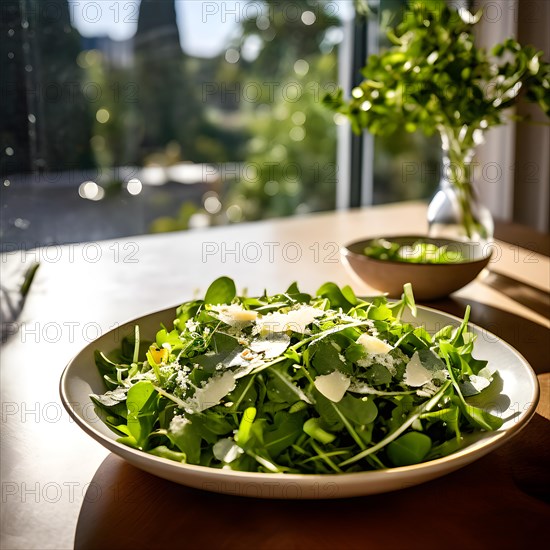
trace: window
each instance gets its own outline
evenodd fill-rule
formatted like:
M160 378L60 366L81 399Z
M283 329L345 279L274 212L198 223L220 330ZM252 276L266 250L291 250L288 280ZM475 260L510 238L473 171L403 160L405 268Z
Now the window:
M356 19L353 0L250 0L232 1L194 0L6 0L2 2L1 34L3 73L2 126L0 156L2 211L0 230L5 250L231 223L345 207L431 197L440 178L439 139L401 132L388 138L374 138L368 134L352 137L348 127L322 105L322 97L340 84L350 89L358 81L366 56L386 45L385 23L396 24L406 9L406 0L368 0L375 15Z
M322 95L338 86L338 50L344 36L341 22L353 16L353 3L305 0L224 2L200 0L89 1L85 0L10 0L3 2L1 38L5 67L1 160L2 182L2 210L1 231L5 249L92 240L273 217L334 208L336 181L336 130L332 114L322 104Z
M438 137L427 138L419 132L412 134L402 131L387 137L373 136L367 133L352 137L347 149L340 154L341 164L349 162L349 192L342 194L341 205L357 206L392 202L415 199L426 199L434 194L440 178L441 149ZM401 21L407 9L408 0L372 0L368 2L369 9L363 17L358 16L353 29L353 67L346 81L348 94L354 86L361 81L361 69L367 57L390 45L385 32L388 25L395 26Z

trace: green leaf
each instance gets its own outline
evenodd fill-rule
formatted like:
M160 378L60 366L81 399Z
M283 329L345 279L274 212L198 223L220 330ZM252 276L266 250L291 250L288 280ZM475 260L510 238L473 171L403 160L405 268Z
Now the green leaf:
M461 401L459 404L461 410L473 424L482 429L489 431L493 431L499 429L504 422L502 418L498 417L487 411L481 408L473 406Z
M367 315L368 319L381 321L393 318L392 309L386 304L385 300L381 299L375 298L369 306L367 310Z
M428 349L420 349L416 351L423 366L429 371L434 372L445 370L446 366L443 360L435 354L432 350Z
M365 448L364 442L358 434L356 429L361 425L368 424L376 418L378 410L371 399L363 400L347 394L340 402L334 403L315 390L316 408L323 422L330 431L339 431L344 427L362 450Z
M347 365L345 361L342 361L339 351L335 347L331 339L327 338L319 342L310 348L310 351L313 347L313 356L311 360L311 363L318 375L331 374L335 369L346 374L351 374L351 366Z
M455 376L453 372L451 361L451 356L453 352L453 346L447 342L441 342L440 347L447 363L449 376L455 389L456 395L453 399L459 407L461 411L475 427L485 430L492 431L500 428L504 420L480 408L468 404L465 400ZM464 321L467 322L467 316ZM459 336L462 337L462 331ZM467 313L470 311L467 308Z
M150 454L178 462L186 462L186 457L185 453L174 451L163 445L150 449L148 452Z
M186 321L193 318L197 313L203 302L199 300L194 301L186 302L178 307L176 311L177 318L174 322L174 327L183 331Z
M422 433L414 432L409 432L400 437L388 444L387 449L387 453L388 457L394 466L407 466L421 462L431 449L432 443L430 437Z
M398 429L409 414L414 408L413 397L409 394L407 394L395 399L396 406L392 409L390 418L388 422L388 426L391 431Z
M410 283L406 283L404 286L403 298L406 305L410 310L414 318L417 316L417 309L414 297L412 285Z
M352 288L348 285L347 285L343 287L342 286L341 292L345 299L351 304L355 306L359 302Z
M236 349L240 347L236 338L227 334L220 332L215 332L209 342L209 348L216 353L221 354L226 354L233 353Z
M348 346L345 352L345 356L347 360L353 363L357 363L360 360L366 358L366 351L364 346L360 344L353 343Z
M309 418L303 425L303 430L306 434L320 442L324 444L327 444L332 442L336 439L336 435L328 432L324 430L321 426L320 418Z
M268 399L276 403L285 403L292 404L297 401L302 400L306 402L310 402L310 400L301 388L296 385L286 371L287 369L284 365L282 366L277 365L269 369L270 378L267 384L267 389Z
M233 280L225 276L217 279L209 286L205 295L204 302L208 304L216 305L221 304L230 304L236 295L236 287Z
M246 446L246 445L253 434L252 427L257 413L257 409L253 407L250 407L245 410L241 419L237 433L235 436L235 441L242 447Z
M258 399L258 393L255 386L255 375L250 375L240 379L240 381L236 386L234 390L227 395L226 401L234 403L233 404L230 409L232 413L254 405Z
M102 376L109 375L116 375L116 370L119 365L108 358L104 353L99 350L94 350L94 357L95 363L99 371Z
M437 422L444 422L446 426L447 432L454 434L456 440L460 442L461 434L459 420L459 416L460 410L456 403L452 403L450 407L431 412L425 413L420 416L420 419Z
M132 436L122 436L124 437L119 437L116 441L120 443L128 446L133 448L140 449L134 437Z
M317 296L324 297L328 299L332 308L335 309L341 308L345 312L349 311L349 309L355 305L355 301L353 302L348 301L342 290L335 283L327 282L318 289L316 294ZM345 294L351 294L348 289Z
M199 464L201 451L201 437L194 421L183 417L175 417L171 423L167 434L170 441L180 449L185 456L186 463L193 464Z
M156 333L156 343L159 348L163 347L163 344L169 344L172 349L176 349L181 348L182 344L179 331L175 330L175 329L169 332L165 329L162 329Z
M414 330L410 330L402 335L397 344L403 351L409 355L413 355L414 351L419 351L423 349L427 349L429 346L425 341L418 337Z
M414 409L409 416L401 421L398 426L394 429L380 441L357 454L347 459L340 463L340 467L352 464L375 453L386 446L390 443L395 440L411 426L423 413L428 412L438 403L445 394L451 383L449 380L442 386L434 396Z
M299 294L300 292L300 291L298 287L297 282L296 282L291 283L291 284L286 291L286 294L292 295L293 294Z
M367 367L363 373L361 373L361 378L365 378L371 385L384 385L389 384L392 380L392 376L388 369L384 366L376 363L368 367Z
M158 399L158 395L153 385L150 381L139 381L131 387L128 391L126 403L127 409L127 423L130 433L135 439L139 447L143 448L158 416L157 409Z
M208 410L203 413L197 413L192 416L192 421L195 427L196 431L200 434L201 438L209 443L213 444L223 436L231 433L235 427L235 423L231 421L230 417L214 411L212 410Z
M134 330L134 349L133 354L132 363L137 363L139 359L140 343L140 334L139 325L135 325Z
M282 411L276 414L274 420L275 427L264 432L264 445L270 456L276 459L282 452L295 442L302 433L303 415L298 413L292 414Z
M95 405L95 411L99 418L113 431L117 434L129 435L126 424L127 420L126 397L126 388L116 388L114 391L108 391L102 395L91 394L90 398Z
M290 285L285 294L294 300L300 303L309 303L311 300L311 295L304 293L300 292L296 282L295 282Z
M456 347L464 343L464 339L463 336L467 328L469 320L470 312L471 310L470 305L467 305L465 311L463 321L462 319L461 325L457 328L451 341L451 344Z
M203 367L205 371L210 373L215 372L217 365L221 363L227 365L244 350L243 346L239 345L237 339L222 333L215 333L212 337L209 344L209 352L193 357L193 362Z
M375 420L378 414L378 410L372 397L357 398L347 394L340 402L336 404L340 411L349 419L356 424L363 425L369 424Z

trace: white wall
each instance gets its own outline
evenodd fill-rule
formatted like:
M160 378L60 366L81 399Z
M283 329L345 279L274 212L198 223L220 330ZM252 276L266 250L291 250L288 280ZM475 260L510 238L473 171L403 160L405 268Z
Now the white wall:
M479 164L476 181L480 195L495 217L525 224L542 231L548 231L550 212L550 127L524 122L517 122L510 120L506 125L495 128L488 132L486 143L478 148L476 159ZM479 45L489 48L512 35L523 44L532 44L546 53L546 61L550 52L550 0L475 0L474 9L484 8L484 14L477 28ZM537 106L525 104L518 107L517 113L513 111L509 112L510 117L516 114L523 116L531 115L535 120L543 121L545 117Z
M515 137L515 124L512 120L505 125L491 129L486 135L486 143L478 147L475 160L478 164L474 173L477 186L481 198L495 217L505 220L511 220L513 216ZM483 9L483 16L476 28L478 45L490 49L497 43L517 34L517 14L518 0L475 0L474 5L474 10ZM509 116L515 114L510 111Z
M516 128L516 165L514 199L514 220L543 231L550 231L550 129L549 122L536 105L527 104L519 107L518 114L525 116L529 115L536 121L545 122L546 125L533 124L529 122L518 122ZM518 33L520 43L532 44L545 53L545 60L550 62L550 0L522 0L519 4Z

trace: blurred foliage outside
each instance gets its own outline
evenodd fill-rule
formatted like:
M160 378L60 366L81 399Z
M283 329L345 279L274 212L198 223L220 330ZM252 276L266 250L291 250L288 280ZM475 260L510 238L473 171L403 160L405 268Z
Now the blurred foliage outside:
M263 1L260 14L243 19L222 53L212 58L196 58L182 51L174 0L141 0L137 28L127 60L112 52L102 37L84 38L71 26L67 0L52 0L62 17L48 19L37 0L28 0L36 16L30 23L30 33L13 36L8 46L22 52L29 46L36 50L42 70L32 73L39 100L46 85L63 91L71 83L73 95L36 105L41 133L20 124L24 109L18 95L13 96L15 108L4 104L5 128L2 142L15 144L16 151L29 151L28 156L16 154L2 163L2 174L96 169L101 176L97 183L104 189L101 202L138 200L125 192L130 189L119 167L168 167L202 162L217 168L217 176L207 183L203 181L200 193L176 205L168 185L155 187L150 199L155 211L168 213L152 219L148 230L157 232L334 209L337 181L335 116L321 104L324 93L334 91L338 84L338 45L343 37L342 23L334 8L340 4L326 0ZM402 164L409 161L436 171L438 150L423 138L398 132L395 136L377 140L375 148L375 203L429 196L438 177L418 178L403 182ZM8 0L6 29L18 26L18 1ZM22 87L26 81L22 66L14 62L10 79Z

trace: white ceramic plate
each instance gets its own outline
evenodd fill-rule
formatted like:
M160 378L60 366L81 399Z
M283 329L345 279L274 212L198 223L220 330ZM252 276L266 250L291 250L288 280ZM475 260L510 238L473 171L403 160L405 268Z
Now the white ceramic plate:
M517 351L494 335L474 325L469 328L478 334L475 356L486 360L498 369L503 386L485 397L483 402L477 404L506 419L502 428L495 432L485 432L474 435L463 448L450 456L411 466L359 473L328 475L275 474L240 472L183 464L144 453L116 442L117 436L99 419L89 398L89 393L103 393L105 388L94 362L94 350L110 351L119 348L122 336L133 333L134 324L139 324L142 337L153 339L161 323L170 326L175 316L175 307L141 317L105 334L84 348L67 366L60 381L60 392L63 403L69 413L81 428L105 447L135 466L160 477L188 486L220 493L265 498L309 499L324 498L340 498L380 493L404 488L431 480L456 470L480 458L501 445L525 426L534 413L539 395L537 378L528 363ZM459 325L460 319L432 309L420 307L417 320L407 319L433 333L448 324Z

